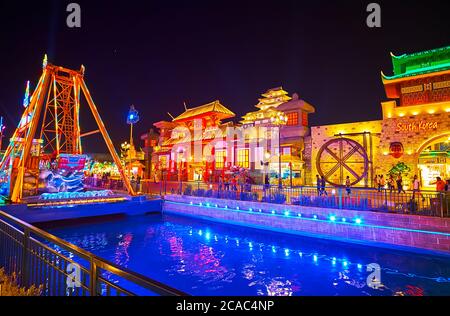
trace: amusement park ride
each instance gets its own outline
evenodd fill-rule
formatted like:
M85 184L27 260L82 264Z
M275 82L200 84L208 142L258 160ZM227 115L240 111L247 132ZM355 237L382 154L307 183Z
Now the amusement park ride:
M23 104L25 108L20 121L11 139L0 164L0 174L3 186L2 191L13 203L19 203L29 196L37 196L41 190L43 178L52 179L52 192L75 192L83 190L82 180L86 157L83 153L81 138L86 136L100 132L118 168L125 187L130 195L136 195L129 180L126 176L121 162L84 80L84 66L78 71L65 68L48 63L46 55L43 62L43 72L33 93L30 98L28 83ZM80 108L81 94L83 94L98 126L98 130L82 133L80 125Z

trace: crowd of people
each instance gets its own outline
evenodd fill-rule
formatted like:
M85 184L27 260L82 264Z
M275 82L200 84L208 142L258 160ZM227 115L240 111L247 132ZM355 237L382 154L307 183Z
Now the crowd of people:
M387 189L391 193L396 190L398 194L405 193L404 186L404 182L401 173L400 173L395 176L391 174L386 181L383 175L376 175L374 180L375 186L379 192L385 189L387 184ZM444 181L441 177L437 176L435 181L430 184L436 184L436 192L445 192L449 190L450 180ZM412 182L412 190L414 194L421 191L422 185L420 180L418 176L414 175Z
M389 190L390 193L397 191L398 194L402 193L406 193L404 189L404 182L401 173L396 176L391 174L387 179L382 175L376 175L374 181L375 187L379 193L385 190ZM328 195L326 189L326 180L324 176L316 175L316 181L317 195L319 196ZM450 186L450 180L443 181L441 177L436 177L436 181L431 184L436 184L436 192L449 192ZM417 194L424 198L421 192L422 185L418 176L415 174L412 180L412 185L413 197ZM345 187L347 195L351 195L351 181L349 176L347 176L345 182Z

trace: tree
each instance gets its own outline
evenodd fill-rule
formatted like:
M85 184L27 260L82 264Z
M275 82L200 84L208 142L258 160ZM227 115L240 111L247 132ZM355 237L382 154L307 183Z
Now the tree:
M403 162L399 162L390 169L388 173L389 176L394 176L394 177L400 173L403 176L407 177L409 173L410 171L411 173L411 168L408 166Z

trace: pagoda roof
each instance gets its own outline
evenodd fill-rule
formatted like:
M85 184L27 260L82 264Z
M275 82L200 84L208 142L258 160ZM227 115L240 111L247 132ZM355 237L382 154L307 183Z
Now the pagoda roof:
M268 98L273 97L273 94L277 95L275 96L282 95L287 95L288 93L287 91L283 90L283 89L281 86L279 87L269 89L264 93L262 95L263 97Z
M393 66L393 76L386 76L383 72L381 73L383 82L384 83L395 80L419 76L426 76L432 74L434 75L440 72L447 72L450 68L450 46L409 54L405 54L398 56L391 53L391 57Z
M217 114L221 119L234 117L236 115L223 105L217 99L216 101L203 105L194 108L188 109L183 113L177 117L173 119L173 122L179 122L193 119L199 117L206 116L212 114Z

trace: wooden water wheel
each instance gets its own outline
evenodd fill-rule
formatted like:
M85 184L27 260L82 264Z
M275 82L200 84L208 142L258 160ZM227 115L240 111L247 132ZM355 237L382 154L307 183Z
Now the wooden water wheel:
M316 166L320 176L324 176L327 182L333 185L345 185L346 177L349 176L351 185L355 185L367 176L369 165L369 160L366 150L357 142L351 139L345 138L336 138L325 143L320 149L317 156Z

